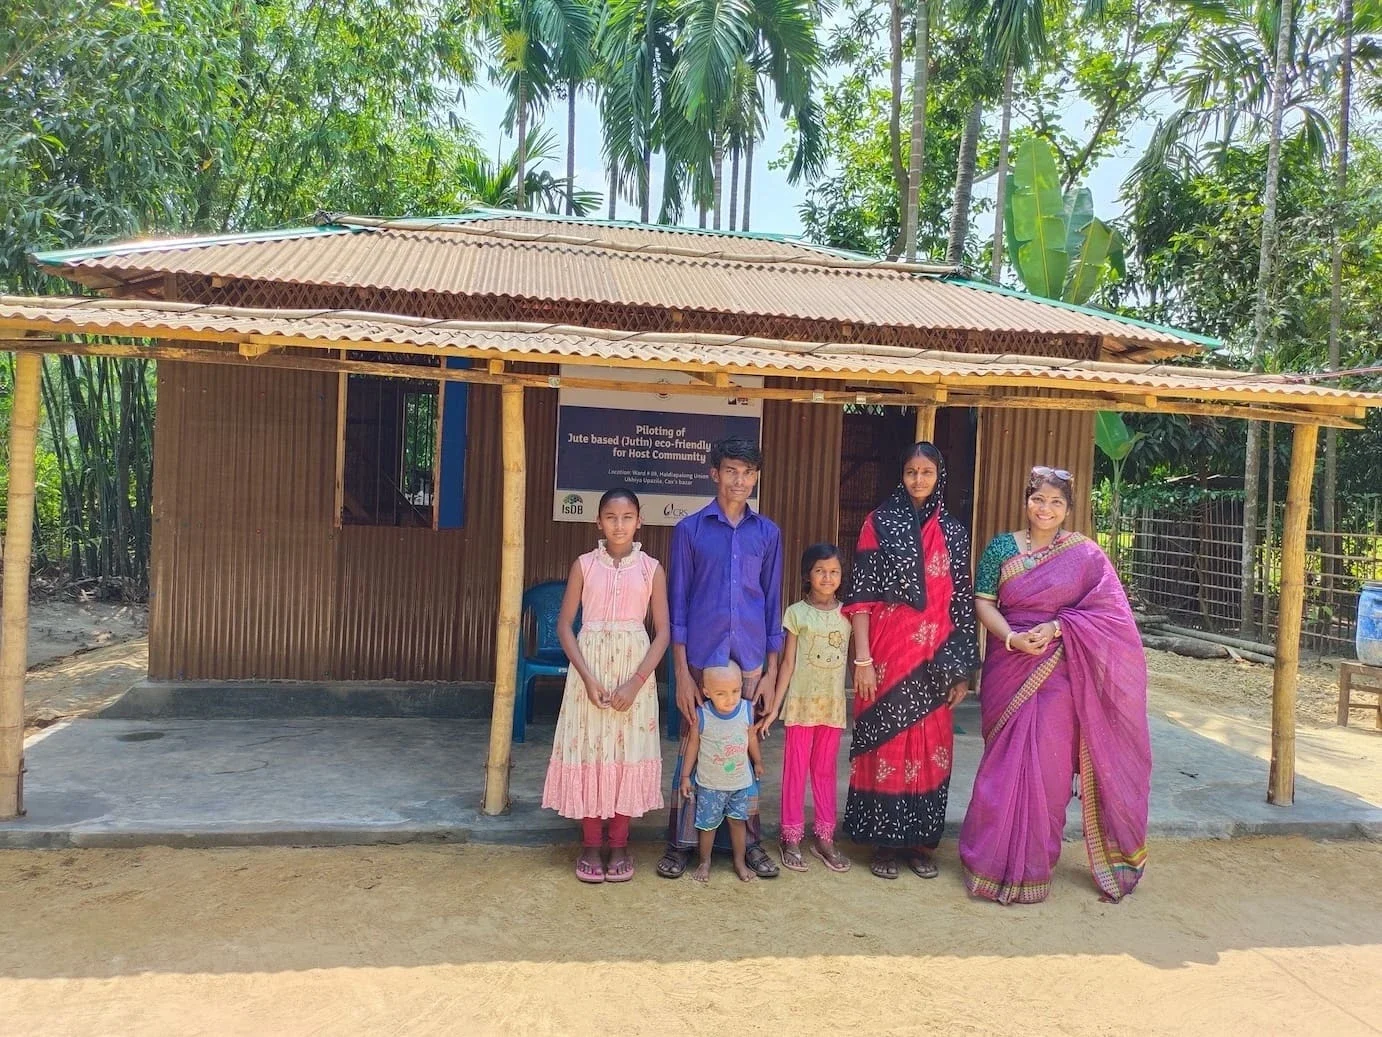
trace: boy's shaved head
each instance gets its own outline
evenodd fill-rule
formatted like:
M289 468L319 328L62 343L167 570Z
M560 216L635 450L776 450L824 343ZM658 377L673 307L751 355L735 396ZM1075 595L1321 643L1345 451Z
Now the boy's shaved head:
M741 668L735 662L731 661L724 665L707 667L702 672L702 684L707 690L713 686L741 688L743 680Z

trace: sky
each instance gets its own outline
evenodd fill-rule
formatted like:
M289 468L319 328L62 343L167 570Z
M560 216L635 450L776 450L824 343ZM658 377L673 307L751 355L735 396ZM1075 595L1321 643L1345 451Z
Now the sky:
M751 230L796 235L803 233L799 210L808 185L788 185L785 170L769 169L769 161L776 158L787 139L785 123L779 118L770 119L765 141L756 148L751 217ZM1099 162L1081 183L1093 191L1097 213L1106 218L1121 214L1120 188L1150 136L1151 125L1138 125L1128 135L1129 143L1118 153ZM515 145L512 138L501 131L507 100L502 90L484 83L467 91L461 115L472 127L487 155L509 154ZM605 194L607 181L602 162L600 128L597 108L588 97L580 98L577 108L576 178L578 187ZM566 103L562 99L538 118L541 125L557 137L559 158L550 169L556 176L564 176L566 145ZM617 218L638 220L638 206L621 198ZM993 177L975 186L975 198L992 200L995 182ZM1068 120L1072 130L1084 121L1078 108L1072 111ZM984 216L978 234L991 234L991 215ZM697 217L693 211L683 222L694 226ZM658 197L658 174L655 169L654 199ZM991 124L996 118L996 110L985 114Z

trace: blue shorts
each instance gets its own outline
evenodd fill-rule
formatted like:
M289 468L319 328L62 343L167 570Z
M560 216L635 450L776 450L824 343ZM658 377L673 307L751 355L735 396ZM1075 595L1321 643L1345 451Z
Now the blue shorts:
M728 791L704 788L698 784L695 787L695 828L700 831L715 831L725 819L748 821L752 786L740 790Z

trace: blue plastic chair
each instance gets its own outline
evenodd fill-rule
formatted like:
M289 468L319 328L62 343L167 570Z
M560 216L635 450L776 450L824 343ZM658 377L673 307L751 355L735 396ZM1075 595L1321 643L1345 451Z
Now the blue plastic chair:
M533 705L530 690L533 679L544 676L565 678L570 664L557 636L557 621L567 582L563 580L542 582L527 589L522 596L522 617L519 634L517 679L513 727L513 742L524 743L526 722L531 721ZM535 641L530 647L524 635L527 617L532 612ZM579 633L581 617L578 611L573 627Z

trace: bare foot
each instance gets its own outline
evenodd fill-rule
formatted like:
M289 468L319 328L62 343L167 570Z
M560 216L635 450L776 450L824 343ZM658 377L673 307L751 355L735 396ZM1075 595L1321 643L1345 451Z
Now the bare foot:
M736 860L734 864L735 871L739 879L744 882L755 881L758 877L756 873L742 860Z
M710 868L710 861L706 859L700 861L692 873L693 880L703 884L708 883Z

